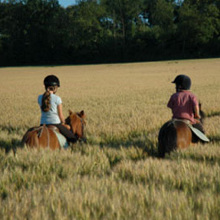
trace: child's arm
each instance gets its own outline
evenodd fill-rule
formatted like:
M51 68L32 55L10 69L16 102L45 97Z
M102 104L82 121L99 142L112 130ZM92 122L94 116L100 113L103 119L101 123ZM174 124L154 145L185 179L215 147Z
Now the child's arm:
M58 115L60 119L62 124L65 124L65 120L63 114L62 108L62 104L61 104L57 106L58 111Z
M200 119L201 117L199 111L199 106L197 105L195 106L194 107L194 117Z
M65 123L65 119L63 115L62 106L62 104L58 105L57 109L58 107L58 114L62 124L64 126L69 130L71 129L70 125L66 124Z

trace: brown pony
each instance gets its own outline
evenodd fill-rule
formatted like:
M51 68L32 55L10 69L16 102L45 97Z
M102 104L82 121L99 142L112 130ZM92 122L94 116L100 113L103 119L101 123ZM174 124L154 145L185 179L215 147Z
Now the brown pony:
M161 128L159 132L158 139L158 156L160 157L164 157L165 153L169 153L174 150L181 149L189 147L191 143L196 143L200 141L200 139L192 132L190 128L184 120L173 120L166 122ZM205 116L204 112L201 109L201 104L200 107L201 123L202 123Z
M23 137L22 142L25 145L32 148L35 147L49 148L54 150L60 148L61 148L60 143L57 137L56 133L60 131L54 126L48 126L44 125L42 126L34 127L29 129L25 134ZM78 113L74 113L71 111L69 111L69 115L66 119L66 126L70 128L70 130L74 133L77 138L77 140L86 142L86 139L84 135L85 120L85 116L84 111L82 111Z

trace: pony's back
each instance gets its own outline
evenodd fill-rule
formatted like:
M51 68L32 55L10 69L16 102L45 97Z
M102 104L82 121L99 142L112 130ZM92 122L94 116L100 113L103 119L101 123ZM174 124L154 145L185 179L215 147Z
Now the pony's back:
M160 157L164 157L165 153L169 153L174 150L179 149L181 149L189 147L189 146L192 141L192 133L187 123L181 120L171 120L173 121L169 121L163 125L159 133L158 140L158 152Z
M27 146L32 148L37 147L47 148L48 147L52 149L55 149L60 148L59 140L58 139L55 133L51 127L47 127L46 125L42 125L44 126L34 127L32 128L27 131L22 140L22 143Z

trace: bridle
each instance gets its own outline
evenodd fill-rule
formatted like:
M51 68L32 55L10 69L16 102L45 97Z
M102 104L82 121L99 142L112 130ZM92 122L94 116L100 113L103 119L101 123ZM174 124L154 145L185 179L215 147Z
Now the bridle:
M85 134L84 130L85 124L85 122L83 118L79 117L80 119L82 130L82 137L80 138L78 137L80 142L81 141L82 141L86 143L87 141L84 135ZM77 136L78 136L78 135L77 134Z
M84 123L85 125L84 119L78 116L78 115L76 116L80 119L82 130L82 137L78 137L80 136L76 133L74 133L74 134L79 141L83 141L86 142L86 138L84 136L85 131L84 133L84 126L85 128ZM69 123L72 133L73 131L73 126L72 128L71 118Z

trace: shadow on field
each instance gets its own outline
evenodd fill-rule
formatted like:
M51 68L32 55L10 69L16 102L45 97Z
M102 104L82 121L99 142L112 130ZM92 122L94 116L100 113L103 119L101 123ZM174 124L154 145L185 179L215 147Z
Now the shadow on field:
M150 139L146 133L131 133L126 136L121 137L112 137L106 136L102 137L102 141L99 143L95 143L99 145L100 145L101 148L108 147L108 148L112 148L120 150L122 148L130 148L132 147L141 149L149 155L147 156L156 157L157 157L157 148L155 143L151 140ZM90 142L89 144L93 145L94 143Z
M4 151L7 153L13 151L15 155L16 152L17 147L18 148L22 148L21 140L17 138L13 138L13 135L17 135L22 136L24 132L24 129L19 127L14 127L10 126L0 125L0 132L3 133L2 136L3 138L3 136L7 137L5 139L1 138L0 139L0 149L6 150ZM11 136L11 140L10 138Z
M122 136L113 136L106 134L101 134L99 141L96 140L91 137L87 139L87 144L92 145L98 145L102 148L112 148L120 150L122 148L135 148L139 149L145 154L148 156L154 157L158 157L157 148L155 141L153 141L149 138L149 134L145 131L134 131ZM13 135L18 135L22 137L23 136L25 132L25 128L14 127L10 126L6 126L0 125L0 132L3 132L6 137L8 137L4 139L0 137L0 149L4 149L6 153L13 151L15 155L17 149L19 148L23 148L23 146L20 139L16 138L13 138ZM9 137L10 137L11 135L11 139Z
M7 126L3 125L0 125L0 131L7 132L8 135L15 134L23 135L24 131L24 128L16 127L10 126L12 125Z
M207 164L211 165L215 165L217 162L220 166L220 157L219 159L218 155L211 155L195 154L181 154L183 155L179 155L178 158L181 159L179 158L186 160L191 160L191 161L204 163L205 162Z
M220 136L218 135L214 136L208 136L210 140L211 143L214 143L219 144L220 142Z
M9 153L9 152L13 151L14 155L16 152L17 148L22 148L22 145L20 140L16 139L11 139L10 141L2 140L0 138L0 149L4 149L5 151L5 153Z
M211 113L207 114L206 118L207 117L208 118L218 116L220 116L220 111L212 111Z

